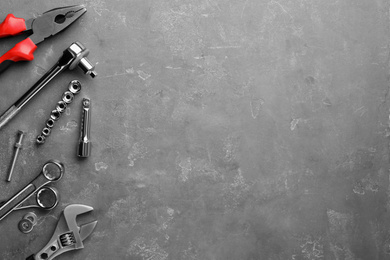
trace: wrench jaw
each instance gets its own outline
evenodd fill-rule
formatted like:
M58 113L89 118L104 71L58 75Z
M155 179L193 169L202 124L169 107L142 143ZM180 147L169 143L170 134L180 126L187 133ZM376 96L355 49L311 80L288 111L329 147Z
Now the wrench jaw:
M63 212L57 224L57 226L53 235L49 241L34 257L35 260L49 260L54 258L63 253L74 250L84 248L83 242L93 231L96 226L97 221L93 221L89 223L82 225L79 227L76 222L76 216L89 212L93 210L93 208L89 206L78 204L73 204L66 207Z
M82 248L84 247L79 233L80 227L77 225L76 218L79 215L89 212L93 210L93 208L89 206L78 204L73 204L66 207L63 212L66 222L70 231L72 231L74 235L73 237L74 239L74 243L76 247L76 249Z

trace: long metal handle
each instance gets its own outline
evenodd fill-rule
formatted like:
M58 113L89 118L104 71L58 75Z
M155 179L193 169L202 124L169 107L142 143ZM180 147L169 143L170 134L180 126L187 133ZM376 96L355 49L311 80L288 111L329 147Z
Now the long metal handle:
M1 115L0 120L0 129L8 123L12 118L18 114L22 107L23 107L42 89L57 75L61 72L67 68L64 66L59 66L58 63L52 68L21 97L4 113Z
M78 53L73 52L71 48L75 46L79 47L81 53L82 47L78 46L78 44L72 44L69 48L64 51L63 54L55 65L45 74L24 94L8 109L0 116L0 129L6 125L16 114L18 114L22 107L23 107L35 96L56 76L63 71L70 67L70 65L74 62L76 58Z
M24 188L18 192L1 206L0 209L0 220L4 219L7 215L11 213L14 209L20 205L29 198L42 187L52 181L47 179L41 172L33 181Z
M22 96L16 101L15 105L20 108L24 107L32 98L38 94L40 90L41 90L56 76L61 72L67 68L67 66L61 66L57 63L43 76Z

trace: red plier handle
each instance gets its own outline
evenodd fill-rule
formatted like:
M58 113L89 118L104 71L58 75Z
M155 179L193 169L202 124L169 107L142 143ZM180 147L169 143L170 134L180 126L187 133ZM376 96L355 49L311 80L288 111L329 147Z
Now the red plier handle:
M33 60L34 58L33 54L37 47L34 43L30 38L26 38L26 39L18 43L11 49L2 56L0 58L0 72L6 69L11 63L11 62L15 62L24 60L29 61ZM26 29L25 19L21 18L17 18L12 14L8 14L4 21L0 25L0 38L17 35L25 31Z

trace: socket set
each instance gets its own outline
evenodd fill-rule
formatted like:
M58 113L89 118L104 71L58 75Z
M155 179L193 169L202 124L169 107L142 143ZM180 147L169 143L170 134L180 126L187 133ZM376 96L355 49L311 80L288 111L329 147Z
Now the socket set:
M61 116L66 110L66 109L73 101L75 97L81 90L81 83L77 80L72 80L68 85L68 90L65 91L62 96L61 100L57 102L56 107L51 113L49 119L47 119L45 127L42 129L41 134L37 136L36 143L39 144L43 144L50 135L56 121L58 121Z

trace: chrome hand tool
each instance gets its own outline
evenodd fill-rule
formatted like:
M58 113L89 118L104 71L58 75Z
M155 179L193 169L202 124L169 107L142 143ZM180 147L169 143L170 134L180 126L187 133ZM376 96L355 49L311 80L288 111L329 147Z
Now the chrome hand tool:
M15 151L14 153L12 162L11 167L8 173L7 180L9 183L11 180L12 176L16 162L19 152L22 146L22 141L24 136L24 132L22 131L18 131L18 138L15 144Z
M81 90L81 83L77 80L72 80L68 85L68 90L67 90L63 93L62 98L58 103L57 101L56 107L51 113L50 117L46 122L46 124L41 133L37 136L36 141L37 144L44 144L47 138L50 134L52 129L53 128L55 123L65 111L68 106L73 102L74 96L78 94Z
M31 182L24 188L18 192L8 200L2 203L0 207L0 220L4 219L10 213L15 210L23 209L27 208L36 207L48 210L53 209L58 203L58 192L54 188L45 186L50 183L55 182L61 179L64 173L64 167L62 163L58 161L54 160L50 160L43 165L41 173Z
M77 65L87 74L94 78L97 74L94 70L94 66L92 66L87 57L90 51L78 42L73 43L64 51L62 56L56 64L40 79L21 97L9 108L0 116L0 129L5 125L35 96L49 83L52 79L63 71L67 69L73 70Z
M66 252L73 250L80 249L84 248L83 242L94 230L98 221L93 221L89 223L79 226L76 221L77 216L91 211L94 209L89 206L78 204L73 204L68 206L64 209L62 214L58 222L54 233L48 243L37 253L26 258L26 260L51 260L60 255Z
M74 5L76 6L71 6L56 8L48 11L37 17L26 20L22 18L17 18L12 14L8 14L4 21L0 25L0 38L17 35L25 32L28 33L32 32L32 35L24 40L18 43L11 49L2 56L0 58L0 73L4 71L11 63L23 60L29 61L34 59L33 54L37 47L36 44L37 44L43 41L47 38L60 32L66 28L80 17L86 12L86 8L82 5Z
M91 152L90 130L91 126L91 114L90 116L91 104L90 99L86 98L85 97L82 101L82 110L80 128L80 137L77 152L78 157L89 157Z

